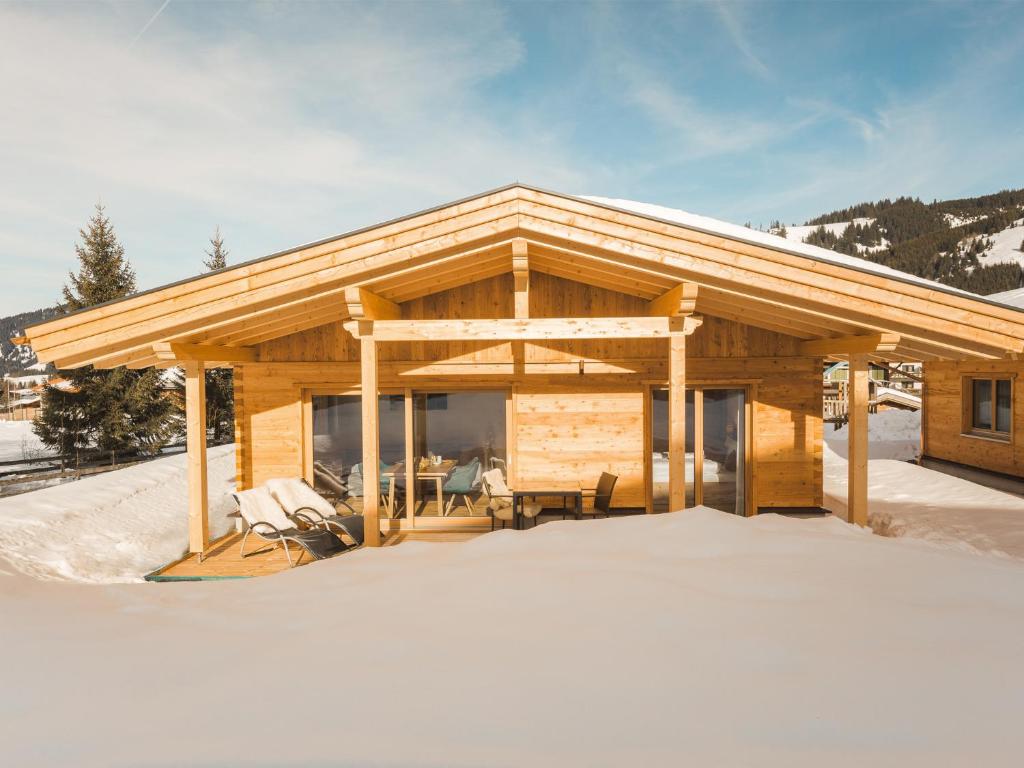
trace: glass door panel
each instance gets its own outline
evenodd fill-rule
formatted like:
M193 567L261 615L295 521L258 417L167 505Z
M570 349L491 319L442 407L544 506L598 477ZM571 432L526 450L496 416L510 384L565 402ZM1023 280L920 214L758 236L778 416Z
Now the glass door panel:
M413 450L417 476L417 514L427 516L481 516L486 514L481 496L481 474L493 468L500 468L504 474L507 466L506 409L507 392L500 390L474 391L413 393Z
M313 395L312 400L313 426L312 424L314 486L318 492L334 500L343 499L360 512L364 490L362 478L362 438L361 397L357 395ZM381 395L378 400L379 440L381 470L404 459L405 445L404 395ZM381 477L381 515L386 517L392 504L396 513L404 484L398 480L395 492L391 493L390 478Z
M669 440L669 406L667 389L653 389L652 394L652 444L651 449L652 463L652 503L654 512L669 512L669 466L668 462ZM695 392L689 389L686 393L686 439L685 450L686 506L691 508L695 504L694 463L694 439L695 433L694 412Z
M744 416L745 412L745 394L743 389L707 389L702 391L703 450L702 477L702 503L706 506L739 515L745 514L744 498L745 454Z
M745 423L746 390L740 388L726 389L687 389L686 395L685 480L685 507L692 507L701 504L735 514L745 515L744 489L746 432ZM655 512L669 511L668 443L669 435L668 389L652 389L651 457L652 507Z

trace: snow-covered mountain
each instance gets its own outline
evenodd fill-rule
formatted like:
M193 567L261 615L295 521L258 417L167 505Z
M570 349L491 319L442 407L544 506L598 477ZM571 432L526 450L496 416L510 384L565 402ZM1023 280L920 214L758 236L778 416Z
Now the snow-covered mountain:
M927 203L911 198L862 203L814 218L802 225L784 226L777 224L770 230L797 242L804 242L867 258L875 262L959 288L985 294L1024 287L1024 190L1009 190L985 196Z
M30 347L11 344L10 339L23 333L26 326L39 322L55 315L57 310L53 308L47 308L0 318L0 378L5 374L29 369L38 362Z

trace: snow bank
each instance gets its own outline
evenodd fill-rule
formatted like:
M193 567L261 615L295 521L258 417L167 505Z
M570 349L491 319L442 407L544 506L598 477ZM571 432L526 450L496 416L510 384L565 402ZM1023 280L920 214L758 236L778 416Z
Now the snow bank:
M0 498L0 557L25 574L44 579L56 579L98 583L138 581L147 573L183 554L187 549L187 455L180 454L90 477L78 481L10 497ZM210 529L213 536L222 535L231 527L226 515L235 507L229 495L234 489L234 446L221 446L208 451L208 477L210 504Z
M910 463L885 459L871 459L868 470L869 525L877 533L887 536L904 536L972 550L999 553L1024 559L1024 499ZM847 481L847 461L834 450L836 443L826 442L824 453L824 484L825 506L844 519L846 515Z
M874 459L913 460L920 454L921 411L906 411L891 409L870 414L868 422L869 458ZM848 456L848 425L844 425L838 430L832 429L830 425L825 425L824 436L829 446L835 453L844 458Z
M412 544L355 552L278 575L244 582L89 587L0 577L0 646L9 660L0 692L0 736L6 764L94 766L201 765L709 765L850 766L1016 765L1024 745L1019 719L1024 678L1017 639L1024 635L1024 565L871 536L833 519L796 520L770 515L748 520L704 509L665 515L547 523L527 532L501 531L461 544Z
M32 431L32 421L0 421L0 461L14 461L42 457L51 453Z

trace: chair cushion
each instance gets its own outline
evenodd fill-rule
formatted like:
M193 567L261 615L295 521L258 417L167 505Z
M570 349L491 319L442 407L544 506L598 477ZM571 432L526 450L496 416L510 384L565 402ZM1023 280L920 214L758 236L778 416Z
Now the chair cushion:
M300 479L296 478L275 478L266 481L265 486L289 516L304 507L310 507L325 518L337 514L334 506Z
M511 492L505 482L504 477L500 469L496 468L483 473L483 479L485 479L491 491L494 495L501 496L511 495Z
M235 494L238 501L240 514L250 525L260 522L270 523L279 530L295 529L295 525L286 515L280 504L276 500L264 485L256 488L240 492Z
M468 493L475 490L475 484L480 471L480 460L474 457L469 463L456 467L443 487L444 491L450 493Z

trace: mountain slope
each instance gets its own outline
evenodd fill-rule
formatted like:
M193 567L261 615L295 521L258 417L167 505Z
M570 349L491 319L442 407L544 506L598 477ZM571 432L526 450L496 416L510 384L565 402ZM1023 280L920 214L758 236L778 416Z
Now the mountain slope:
M46 308L0 318L0 377L7 373L11 373L23 370L37 362L34 352L27 346L17 346L11 343L11 337L21 335L24 331L25 327L57 315L56 308Z
M984 295L1024 287L1024 190L1010 190L984 196L926 203L914 197L862 203L817 217L800 226L775 229L788 238L859 256L896 269Z

